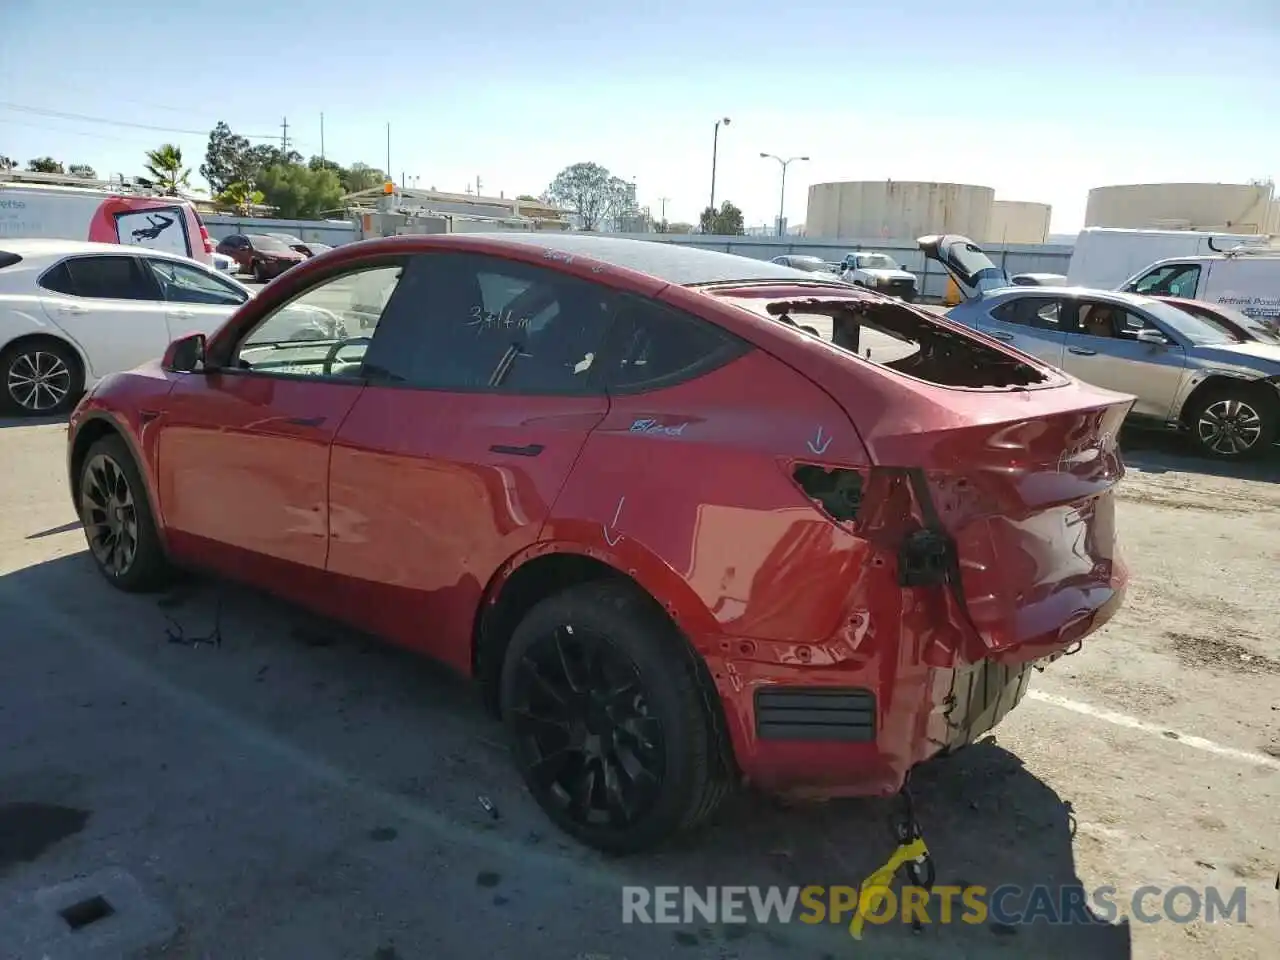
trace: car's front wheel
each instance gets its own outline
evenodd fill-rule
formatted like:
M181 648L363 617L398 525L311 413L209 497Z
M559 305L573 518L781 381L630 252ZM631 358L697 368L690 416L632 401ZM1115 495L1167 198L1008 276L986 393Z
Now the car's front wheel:
M1280 430L1280 397L1269 395L1261 385L1243 384L1225 387L1206 394L1196 401L1187 419L1194 441L1204 454L1221 459L1241 459L1258 455L1271 448Z
M126 443L117 435L107 435L94 442L84 458L79 477L79 511L87 542L96 566L106 579L118 588L127 592L147 592L165 587L175 573L165 554L138 467Z
M264 264L260 261L254 261L252 265L252 275L257 282L266 283L269 278Z
M3 379L3 393L0 397L0 413L22 416L54 416L69 412L83 391L84 379L79 359L70 347L50 338L39 338L12 345L0 353L0 375Z
M718 734L699 685L692 651L660 609L628 583L598 582L575 586L538 603L517 627L505 656L501 680L501 701L517 764L534 798L558 826L588 845L616 854L648 849L707 820L728 793L731 781L725 770Z

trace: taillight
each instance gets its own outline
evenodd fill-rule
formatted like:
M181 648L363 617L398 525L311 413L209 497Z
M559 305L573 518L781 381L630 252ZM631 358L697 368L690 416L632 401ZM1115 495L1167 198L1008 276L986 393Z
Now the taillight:
M211 254L215 252L215 246L205 226L201 223L200 228L200 234L203 241L205 252Z

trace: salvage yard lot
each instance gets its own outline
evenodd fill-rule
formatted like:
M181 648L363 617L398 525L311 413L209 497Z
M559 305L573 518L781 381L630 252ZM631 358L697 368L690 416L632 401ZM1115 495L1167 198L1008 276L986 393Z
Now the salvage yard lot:
M1189 458L1168 438L1126 438L1129 473L1121 488L1120 536L1134 576L1128 605L1082 651L1034 677L1031 696L984 744L918 772L915 799L943 884L1116 886L1120 902L1141 886L1247 889L1247 921L1077 926L871 926L860 945L838 927L623 926L621 885L855 884L888 857L887 804L871 801L790 807L744 797L712 831L670 852L616 861L585 852L558 835L529 799L506 758L501 729L483 715L466 685L427 664L241 588L195 579L160 599L123 596L93 571L66 492L63 424L0 425L0 849L0 957L116 956L135 944L149 957L404 960L433 956L594 958L1051 957L1273 957L1280 930L1275 883L1280 861L1280 461L1228 469ZM48 908L60 894L36 891L85 876L73 900L99 891L117 913L74 934ZM170 641L207 636L217 625L221 646Z

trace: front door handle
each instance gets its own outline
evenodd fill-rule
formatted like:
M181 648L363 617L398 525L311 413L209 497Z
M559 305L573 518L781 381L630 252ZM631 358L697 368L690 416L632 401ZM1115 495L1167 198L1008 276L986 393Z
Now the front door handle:
M1096 355L1097 351L1081 347L1068 347L1068 352L1076 355L1085 356L1092 356Z
M70 315L82 315L88 313L88 309L86 307L75 305L65 305L59 308L59 313Z
M1011 334L998 331L989 331L988 335L995 339L1003 341L1012 341L1015 337Z
M490 451L495 453L534 457L538 456L544 449L543 445L534 443L524 446L516 446L499 444L490 446Z
M304 427L318 427L324 424L326 418L321 416L309 418L302 417L288 418L286 422L292 425Z
M177 319L191 319L195 316L194 312L185 310L174 310L176 311L171 311L170 316Z

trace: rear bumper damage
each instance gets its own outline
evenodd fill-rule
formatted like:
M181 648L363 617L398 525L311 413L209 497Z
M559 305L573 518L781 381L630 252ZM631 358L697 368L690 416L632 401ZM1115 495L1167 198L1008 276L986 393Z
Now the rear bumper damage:
M719 692L738 769L747 782L766 792L811 798L890 796L900 791L913 767L929 758L970 744L995 727L1023 698L1037 669L1079 649L1082 640L1109 620L1124 602L1127 569L1118 560L1113 567L1109 594L1097 607L1047 636L1029 638L1017 648L972 662L954 656L949 665L931 665L941 648L962 649L964 632L956 626L929 624L928 606L905 598L899 616L875 622L863 614L855 614L848 629L822 644L783 643L744 639L717 643L719 654L705 656ZM870 646L875 654L859 655Z

